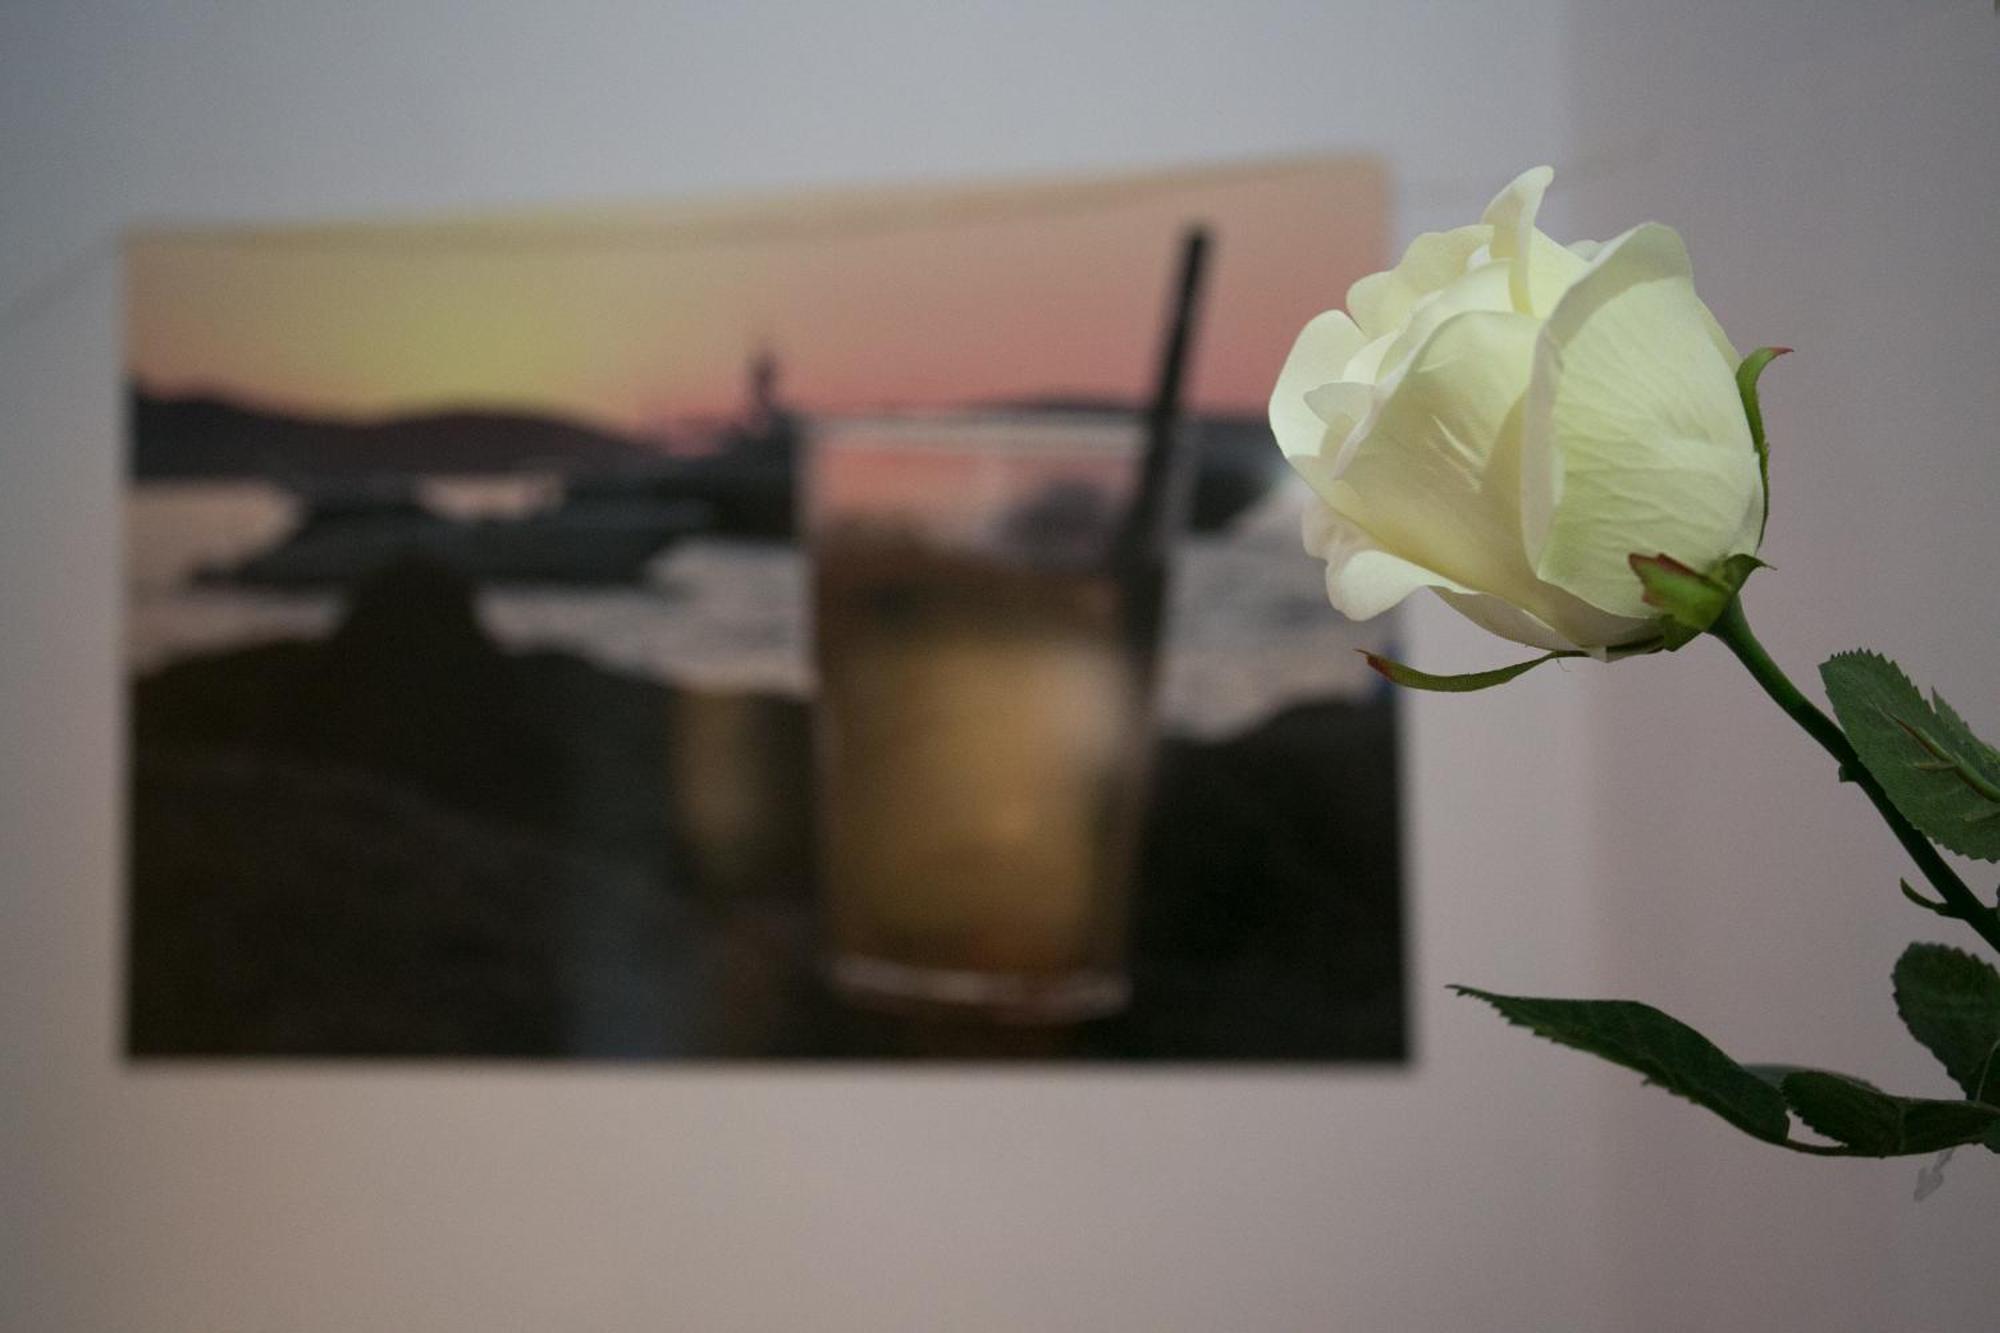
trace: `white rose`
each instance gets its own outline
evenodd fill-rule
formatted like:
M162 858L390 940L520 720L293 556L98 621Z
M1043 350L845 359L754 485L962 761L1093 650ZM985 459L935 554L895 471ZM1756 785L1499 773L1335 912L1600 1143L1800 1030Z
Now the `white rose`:
M1552 173L1546 166L1524 173L1489 205L1480 224L1417 237L1395 269L1356 281L1346 305L1310 321L1293 347L1269 405L1277 441L1321 501L1307 518L1307 546L1325 559L1332 604L1356 620L1376 616L1425 586L1492 633L1545 650L1605 653L1660 637L1660 611L1646 604L1629 556L1664 555L1700 572L1758 546L1764 502L1760 466L1735 378L1738 356L1694 290L1687 254L1677 233L1659 224L1643 224L1604 244L1563 247L1533 226Z

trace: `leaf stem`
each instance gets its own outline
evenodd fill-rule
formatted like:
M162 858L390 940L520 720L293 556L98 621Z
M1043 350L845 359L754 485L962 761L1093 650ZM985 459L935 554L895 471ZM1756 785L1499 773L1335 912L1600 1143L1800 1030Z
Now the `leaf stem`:
M1921 833L1897 811L1877 781L1870 775L1839 726L1800 692L1764 649L1751 630L1738 596L1732 599L1708 630L1731 650L1770 697L1839 763L1842 775L1860 787L1942 898L1951 915L1965 921L1992 947L2000 951L2000 913L1984 905Z

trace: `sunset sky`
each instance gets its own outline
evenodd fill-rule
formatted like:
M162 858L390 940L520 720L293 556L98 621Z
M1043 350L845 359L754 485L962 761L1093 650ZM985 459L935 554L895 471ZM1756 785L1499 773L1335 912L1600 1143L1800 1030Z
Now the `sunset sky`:
M1139 397L1149 388L1180 231L1192 219L1210 222L1217 241L1191 396L1199 406L1259 410L1294 333L1315 312L1340 302L1350 280L1386 263L1388 179L1372 158L1340 157L1122 178L1096 178L969 189L862 190L700 207L612 208L419 223L135 232L127 246L127 367L153 393L217 392L287 409L366 417L466 405L547 411L641 434L686 417L732 413L742 401L745 362L762 345L779 357L784 398L803 411L846 411L1068 392Z

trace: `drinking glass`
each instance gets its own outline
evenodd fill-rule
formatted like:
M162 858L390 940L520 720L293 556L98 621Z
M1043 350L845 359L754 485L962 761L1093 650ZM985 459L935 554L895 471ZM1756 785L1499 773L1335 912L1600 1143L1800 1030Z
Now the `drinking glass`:
M818 700L814 723L818 857L826 972L837 993L865 1007L949 1013L1024 1023L1065 1023L1111 1012L1127 1003L1126 923L1151 750L1150 695L1162 583L1158 553L1132 537L1144 438L1135 417L1021 413L824 421L812 430L806 519L813 560Z

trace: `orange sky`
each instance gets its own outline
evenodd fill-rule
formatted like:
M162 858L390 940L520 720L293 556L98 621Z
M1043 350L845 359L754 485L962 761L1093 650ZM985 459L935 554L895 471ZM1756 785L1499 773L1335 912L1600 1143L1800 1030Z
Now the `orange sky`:
M806 411L921 406L1056 392L1142 395L1148 387L1181 226L1205 218L1217 237L1191 395L1202 406L1260 409L1294 333L1313 313L1340 302L1351 280L1385 263L1388 193L1385 171L1370 158L1340 157L1149 175L963 189L862 190L704 207L600 209L422 223L138 232L127 243L127 353L129 369L154 392L221 391L273 405L359 416L471 404L549 411L639 432L681 415L731 413L742 399L744 361L761 342L780 356L784 397Z

